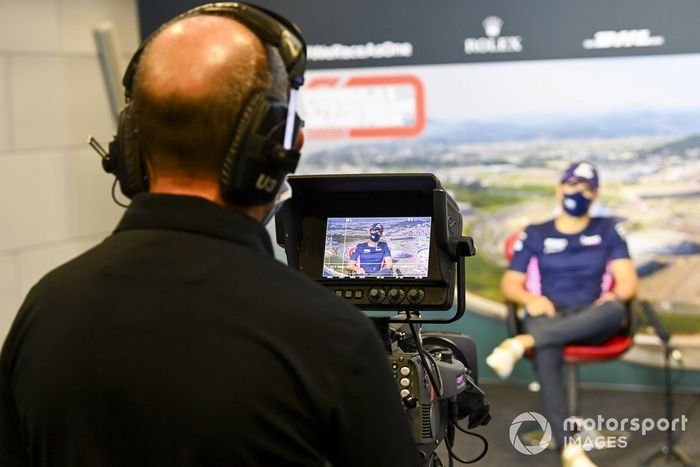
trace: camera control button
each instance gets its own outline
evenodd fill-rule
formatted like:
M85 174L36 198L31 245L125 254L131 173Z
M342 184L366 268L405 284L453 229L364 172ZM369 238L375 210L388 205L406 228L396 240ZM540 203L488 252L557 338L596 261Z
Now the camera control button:
M402 378L399 382L399 383L402 387L406 388L410 386L410 380L407 378Z
M405 297L405 293L403 289L399 288L393 288L389 290L388 295L389 301L393 304L398 304L402 302L403 301Z
M418 403L418 400L413 396L410 394L402 398L405 406L410 409L417 407Z
M347 299L349 299L353 297L353 291L351 290L345 290L344 293L344 297Z
M400 392L401 399L402 398L404 398L410 395L410 391L406 389L402 389Z
M371 288L368 293L368 298L371 304L379 304L384 301L386 297L386 293L384 289L378 288Z
M399 371L402 376L406 376L410 375L411 371L409 367L405 366L403 367L401 367Z
M425 293L422 289L418 288L411 288L408 292L407 297L409 302L413 304L419 304L423 301L425 297Z
M363 297L363 291L361 290L358 290L354 291L354 298L357 299L362 299Z

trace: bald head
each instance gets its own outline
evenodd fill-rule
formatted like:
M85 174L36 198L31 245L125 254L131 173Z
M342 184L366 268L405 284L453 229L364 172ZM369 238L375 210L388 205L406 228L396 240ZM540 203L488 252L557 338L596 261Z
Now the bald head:
M216 178L241 110L248 96L255 91L270 90L273 81L268 63L268 55L265 47L255 34L242 24L226 17L211 15L187 17L167 27L147 45L140 60L134 81L133 98L134 113L139 141L149 166L151 179L165 174L178 176Z
M223 16L203 15L186 18L166 28L151 43L139 66L139 70L143 91L154 99L167 99L172 97L195 100L218 95L234 79L243 92L248 91L255 86L254 79L265 69L266 57L264 46L254 33L241 24Z

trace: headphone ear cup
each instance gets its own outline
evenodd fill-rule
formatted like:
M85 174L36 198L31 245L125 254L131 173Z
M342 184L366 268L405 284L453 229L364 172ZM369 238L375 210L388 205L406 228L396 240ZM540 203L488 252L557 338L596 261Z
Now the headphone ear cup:
M228 200L242 205L261 205L273 201L287 174L293 172L299 157L298 152L285 150L282 145L287 113L287 104L275 97L259 92L249 98L239 117L239 122L223 162L220 174L220 184L223 196Z
M109 154L103 161L104 170L115 175L118 181L122 193L129 198L133 197L136 193L148 190L148 180L143 159L136 135L135 123L131 107L128 103L120 114L117 132L114 139L109 145Z

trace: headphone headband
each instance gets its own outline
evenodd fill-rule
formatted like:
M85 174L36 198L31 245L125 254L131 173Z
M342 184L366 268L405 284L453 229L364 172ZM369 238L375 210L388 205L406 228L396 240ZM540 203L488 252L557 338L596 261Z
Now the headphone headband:
M122 82L124 87L127 100L131 98L134 77L141 57L145 48L160 32L174 23L188 17L202 15L215 15L227 17L242 23L252 31L262 41L276 48L279 52L288 75L291 87L297 89L303 84L306 65L306 44L300 29L297 25L276 13L263 8L240 2L217 2L196 7L175 17L161 26L144 40L132 57L126 69Z

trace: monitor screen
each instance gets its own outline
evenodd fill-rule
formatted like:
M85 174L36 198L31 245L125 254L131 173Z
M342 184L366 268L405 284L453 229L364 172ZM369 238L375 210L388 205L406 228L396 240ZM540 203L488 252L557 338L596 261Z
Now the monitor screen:
M327 278L384 278L382 277L420 279L428 277L431 222L431 217L364 217L348 218L327 218L322 277Z

